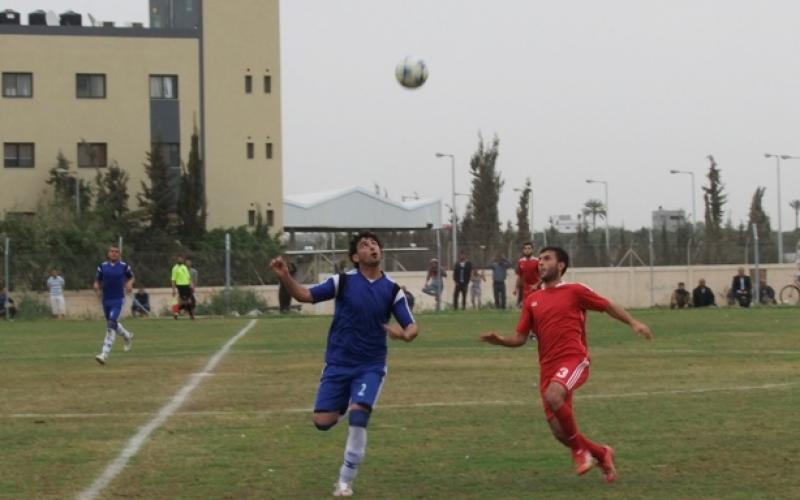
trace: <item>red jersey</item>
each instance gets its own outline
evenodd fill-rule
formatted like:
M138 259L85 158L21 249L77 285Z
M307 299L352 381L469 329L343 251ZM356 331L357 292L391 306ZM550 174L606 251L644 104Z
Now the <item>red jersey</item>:
M588 286L578 283L562 283L555 286L534 291L525 299L516 331L521 334L528 334L531 330L537 334L540 368L545 371L551 365L564 358L575 357L579 358L588 357L588 351L585 326L586 310L605 311L609 305L609 301L597 294Z
M522 289L523 299L533 292L535 286L539 283L540 279L538 267L539 261L538 259L531 257L530 258L522 257L518 260L516 274L521 278L523 290Z

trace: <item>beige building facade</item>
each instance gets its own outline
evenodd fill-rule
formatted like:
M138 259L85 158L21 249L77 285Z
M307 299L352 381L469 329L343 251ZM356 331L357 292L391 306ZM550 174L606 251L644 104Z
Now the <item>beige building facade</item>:
M188 158L193 130L198 128L203 162L209 228L248 225L262 219L274 233L282 230L282 187L279 25L278 0L150 0L151 28L131 27L24 24L0 24L0 70L3 84L0 99L0 140L3 144L3 167L0 171L0 218L16 213L34 214L38 204L49 195L46 181L60 151L69 162L72 175L91 182L98 171L115 162L130 175L131 208L135 208L135 196L146 176L143 164L152 145L161 142L163 155L175 173Z

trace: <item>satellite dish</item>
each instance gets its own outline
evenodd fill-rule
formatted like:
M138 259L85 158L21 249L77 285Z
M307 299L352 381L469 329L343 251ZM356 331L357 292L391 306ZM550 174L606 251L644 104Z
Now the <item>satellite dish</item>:
M53 10L48 10L46 13L46 24L49 26L58 26L59 24L59 20L56 14Z
M96 20L92 14L91 13L87 13L87 15L90 21L92 27L98 26L98 24Z

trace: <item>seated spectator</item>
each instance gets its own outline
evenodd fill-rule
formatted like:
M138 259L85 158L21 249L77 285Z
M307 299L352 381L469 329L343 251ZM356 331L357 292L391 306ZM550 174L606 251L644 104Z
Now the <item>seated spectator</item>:
M714 292L710 288L706 286L706 280L701 278L698 283L698 286L692 291L693 298L692 302L694 307L703 307L716 306Z
M5 287L4 283L0 282L0 317L9 319L13 320L17 312L17 309L14 300L9 296L8 292Z
M413 294L408 290L406 286L402 285L401 288L404 292L409 309L409 310L413 311L414 304L415 302L415 298Z
M681 308L685 308L691 305L689 292L685 289L685 285L682 281L678 283L678 288L673 291L670 302L670 309Z
M777 305L774 289L770 286L763 279L760 282L759 294L760 292L759 300L762 305Z
M738 302L741 307L749 307L752 299L752 285L750 276L746 275L744 267L739 267L737 275L733 277L731 288L731 295Z
M133 297L133 302L131 308L131 312L132 316L149 316L151 308L149 301L149 295L144 288L140 288L137 292Z

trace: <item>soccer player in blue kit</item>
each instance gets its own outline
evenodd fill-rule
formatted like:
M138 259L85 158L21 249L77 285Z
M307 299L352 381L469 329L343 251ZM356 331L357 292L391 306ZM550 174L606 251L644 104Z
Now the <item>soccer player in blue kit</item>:
M122 336L125 344L124 350L129 352L134 334L125 329L118 319L123 309L126 293L131 294L134 282L134 276L130 266L120 259L120 251L118 247L112 245L107 252L108 260L98 266L94 288L96 292L102 291L102 306L107 323L106 334L101 353L94 358L103 366L106 362L117 334Z
M271 261L271 268L293 297L300 302L313 303L335 299L335 312L328 335L325 362L314 408L314 425L321 431L329 430L349 411L349 431L345 449L344 460L333 496L349 496L353 495L352 484L365 454L367 436L366 427L377 400L386 375L387 335L394 340L412 341L418 335L418 329L401 288L381 270L382 246L375 233L364 231L354 237L349 244L349 256L356 268L348 272L332 276L320 284L307 288L295 281L288 271L286 263L279 257ZM396 318L398 324L388 324L391 314Z

